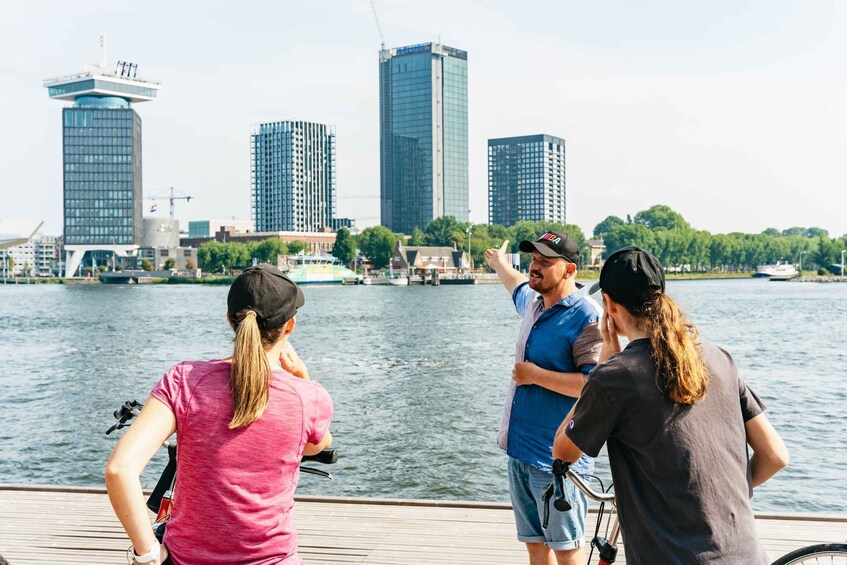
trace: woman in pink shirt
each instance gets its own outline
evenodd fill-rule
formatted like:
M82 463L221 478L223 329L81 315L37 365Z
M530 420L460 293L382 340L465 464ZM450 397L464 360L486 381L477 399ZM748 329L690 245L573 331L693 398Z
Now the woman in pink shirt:
M331 399L322 386L309 380L307 369L287 341L296 324L295 314L305 301L301 290L277 269L263 264L246 270L233 282L229 292L227 318L236 333L233 357L221 360L183 362L171 368L154 388L139 417L116 446L106 466L106 485L112 505L132 542L135 564L283 564L296 565L303 563L297 552L297 535L291 516L301 457L317 453L331 444L329 425L333 411ZM174 509L161 547L154 537L142 493L139 476L160 445L176 431L178 435L178 471L176 476Z

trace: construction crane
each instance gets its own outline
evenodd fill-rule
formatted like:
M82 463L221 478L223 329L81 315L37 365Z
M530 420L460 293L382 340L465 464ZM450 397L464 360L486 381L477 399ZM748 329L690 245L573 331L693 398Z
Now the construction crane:
M188 195L181 194L178 196L176 195L177 191L172 187L169 187L169 194L165 193L153 196L147 198L147 200L157 201L167 199L169 200L169 215L172 219L175 215L175 208L174 204L175 200L184 200L189 201L195 197ZM151 212L156 210L155 205L151 208Z
M377 15L375 5L373 0L370 0L370 3L380 38L381 42L381 50L385 50L385 39L381 25Z

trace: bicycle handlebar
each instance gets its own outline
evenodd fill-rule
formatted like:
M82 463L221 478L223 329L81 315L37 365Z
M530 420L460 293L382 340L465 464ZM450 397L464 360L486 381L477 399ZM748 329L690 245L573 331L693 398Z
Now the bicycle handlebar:
M304 455L302 458L302 462L314 462L326 464L335 464L338 459L338 453L336 449L324 449L324 450L314 455Z
M606 492L598 492L591 489L582 477L578 474L570 469L569 464L557 459L554 461L553 468L554 479L563 477L565 476L573 482L578 489L591 499L598 502L609 502L613 503L615 499L614 493ZM557 498L556 503L560 502ZM554 480L554 484L557 482Z

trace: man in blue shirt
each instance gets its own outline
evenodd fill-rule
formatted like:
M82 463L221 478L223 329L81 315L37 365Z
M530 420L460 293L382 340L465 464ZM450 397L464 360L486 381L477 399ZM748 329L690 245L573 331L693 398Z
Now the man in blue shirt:
M574 508L568 512L550 511L548 528L542 528L543 513L542 492L552 480L552 445L557 428L579 396L589 372L597 363L602 341L598 326L600 307L588 294L588 290L575 282L579 250L575 241L567 234L552 230L535 241L521 241L520 250L532 254L528 278L510 266L502 255L506 247L486 250L486 261L512 296L516 309L523 319L518 339L511 384L498 437L498 445L508 453L510 494L515 515L518 540L526 543L530 565L581 565L586 562L582 548L587 500L568 480L565 488ZM592 473L594 461L584 456L573 467L577 472Z

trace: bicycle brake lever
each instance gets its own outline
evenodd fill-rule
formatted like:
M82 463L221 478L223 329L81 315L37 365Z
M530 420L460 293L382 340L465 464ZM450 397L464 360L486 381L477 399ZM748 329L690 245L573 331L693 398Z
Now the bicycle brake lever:
M316 475L332 480L333 478L331 474L325 471L308 467L301 466L299 471L303 472Z

